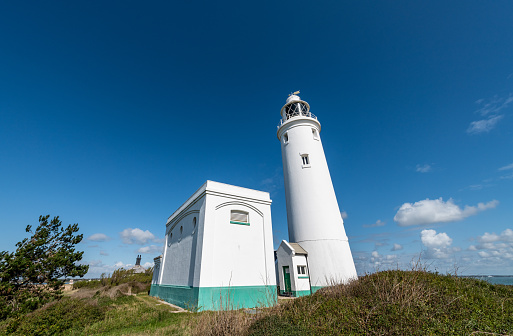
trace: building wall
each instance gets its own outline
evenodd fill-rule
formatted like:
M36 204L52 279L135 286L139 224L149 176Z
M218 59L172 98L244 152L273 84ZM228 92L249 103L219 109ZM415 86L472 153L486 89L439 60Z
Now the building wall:
M266 306L274 304L276 300L276 284L273 254L271 213L270 208L271 201L268 193L214 182L208 181L171 216L167 223L166 236L166 247L164 253L161 279L158 285L153 286L150 294L183 307L204 310ZM246 211L249 215L249 223L243 224L230 223L231 210ZM195 217L197 225L195 229L192 224Z
M277 251L277 268L279 283L279 288L280 294L285 294L286 289L283 269L284 265L289 267L291 282L291 291L293 296L297 297L311 294L310 287L308 264L305 255L296 255L293 250L287 242L282 241ZM297 266L307 266L306 275L298 274L297 270Z
M154 267L153 272L151 285L156 285L160 283L161 265L162 261L162 257L156 257L158 258L154 258Z
M182 286L194 286L194 277L196 270L196 258L198 243L198 227L200 224L200 209L204 202L204 197L201 198L177 218L169 223L166 229L165 247L164 252L161 282L163 284ZM194 226L194 218L196 222L196 226Z
M294 255L292 258L292 263L293 267L292 271L294 282L293 288L294 292L294 296L302 296L311 294L310 289L309 275L309 271L307 266L306 255ZM297 266L306 266L306 274L298 274Z

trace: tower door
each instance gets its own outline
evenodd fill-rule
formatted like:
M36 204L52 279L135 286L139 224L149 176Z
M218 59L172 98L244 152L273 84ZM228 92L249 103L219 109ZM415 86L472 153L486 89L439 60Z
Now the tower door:
M290 275L289 266L283 266L284 283L285 287L285 292L291 293L291 284Z

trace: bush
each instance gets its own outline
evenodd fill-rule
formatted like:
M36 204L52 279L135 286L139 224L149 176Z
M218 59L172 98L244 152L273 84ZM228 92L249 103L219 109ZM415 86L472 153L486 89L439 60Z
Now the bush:
M88 299L82 299L62 298L61 300L52 302L37 310L24 316L10 319L3 326L4 330L0 330L6 334L23 335L58 335L70 329L75 328L82 329L87 325L103 319L105 314L105 307L100 307L96 301Z
M134 273L133 270L128 270L121 268L114 271L111 276L104 273L101 275L100 280L78 281L73 284L73 289L84 288L88 288L111 287L116 286L127 283L131 285L136 290L134 293L146 291L150 289L153 272L153 268L149 268L143 273ZM145 286L141 288L141 286L137 285L139 283L145 284Z
M439 275L421 270L411 271L395 271L381 272L365 276L348 284L326 287L310 296L302 297L274 308L267 314L256 320L246 333L250 335L342 335L351 334L422 335L469 334L476 332L508 334L513 332L513 286L492 285L480 280Z

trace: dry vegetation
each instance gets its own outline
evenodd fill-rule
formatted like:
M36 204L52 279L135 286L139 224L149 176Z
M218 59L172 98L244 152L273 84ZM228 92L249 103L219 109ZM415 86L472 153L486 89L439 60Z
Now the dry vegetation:
M144 283L134 286L134 282L126 281L119 284L94 287L83 286L61 300L53 302L21 318L7 320L0 324L0 334L35 335L206 335L377 335L513 335L513 286L492 285L480 280L430 273L420 269L410 271L384 271L368 275L344 285L335 285L320 290L313 295L284 301L272 308L194 313L177 313L169 306L143 293L133 294L145 287Z
M513 331L513 290L511 286L494 285L478 280L430 273L423 270L405 271L396 270L380 272L366 276L344 285L337 285L325 288L312 295L286 302L273 308L260 310L257 314L250 314L239 311L228 311L201 313L191 322L193 335L439 335L468 335L472 334L511 335Z

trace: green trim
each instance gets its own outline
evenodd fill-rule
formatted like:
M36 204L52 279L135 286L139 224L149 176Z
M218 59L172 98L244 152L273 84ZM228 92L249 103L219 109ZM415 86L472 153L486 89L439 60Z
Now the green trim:
M246 222L230 221L231 224L249 225L248 226L251 224Z
M300 291L292 291L288 293L291 293L293 297L298 297L310 295L310 290L304 290ZM280 290L280 295L283 296L284 296L286 292L282 290Z
M310 277L306 276L298 276L298 279L307 279Z
M164 285L152 285L150 291L150 295L159 297L163 300L189 310L197 311L214 310L227 310L244 308L265 307L270 307L276 304L277 300L276 286L243 286L221 287L197 287Z
M320 289L325 287L327 286L313 286L311 287L312 293L314 293Z
M301 291L293 291L293 296L296 297L306 296L311 294L310 290L303 290Z

